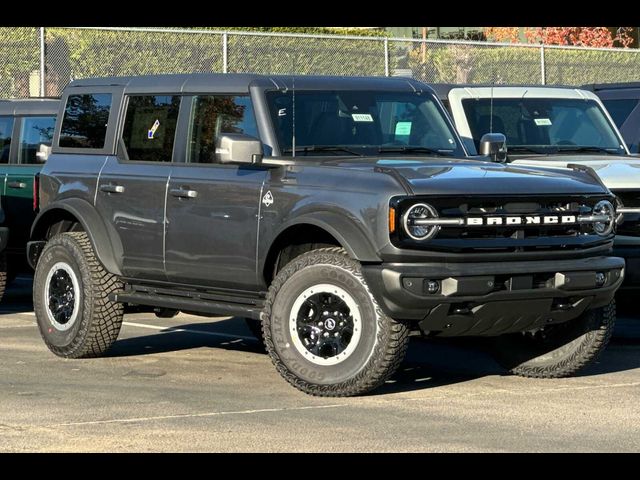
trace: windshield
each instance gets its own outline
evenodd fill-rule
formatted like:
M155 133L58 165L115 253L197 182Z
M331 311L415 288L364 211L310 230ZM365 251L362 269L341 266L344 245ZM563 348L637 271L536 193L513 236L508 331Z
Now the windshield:
M321 91L290 90L266 92L267 100L281 152L285 156L334 155L348 156L359 155L430 155L465 156L455 134L446 119L443 112L431 94L424 93L377 91Z
M544 98L494 98L492 109L490 97L481 99L466 99L461 102L477 149L481 138L486 132L505 133L507 140L507 148L512 152L522 149L528 153L554 153L566 151L598 152L626 154L614 129L596 101L582 99Z

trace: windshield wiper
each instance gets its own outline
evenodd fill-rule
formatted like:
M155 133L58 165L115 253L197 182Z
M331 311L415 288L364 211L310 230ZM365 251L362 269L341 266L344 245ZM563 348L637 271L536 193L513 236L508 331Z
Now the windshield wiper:
M303 146L295 148L295 153L323 152L336 152L334 153L342 152L357 156L363 156L363 154L355 151L343 146L315 145L310 146ZM293 152L292 148L282 150L284 154Z
M537 148L529 146L507 146L508 153L517 152L527 152L537 154L547 154L552 153L546 148ZM552 151L555 152L555 150Z
M619 149L615 148L608 148L593 146L557 146L555 151L564 153L567 152L586 152L605 153L611 155L620 155Z
M450 156L452 152L443 151L426 147L416 146L393 146L391 147L380 147L378 150L379 153L426 153L439 156Z

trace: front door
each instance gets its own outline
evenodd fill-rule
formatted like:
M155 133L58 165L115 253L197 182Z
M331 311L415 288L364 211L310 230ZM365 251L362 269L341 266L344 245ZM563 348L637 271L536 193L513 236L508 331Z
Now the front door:
M125 276L139 279L166 280L164 269L164 249L165 207L167 184L172 165L173 151L180 101L180 96L160 95L140 95L128 97L123 129L118 144L118 157L109 157L99 177L96 206L105 220L114 225L121 244L121 268Z
M204 95L185 98L191 105L190 125L186 148L186 162L173 164L167 198L166 269L168 279L178 283L252 291L256 285L256 254L258 219L263 184L266 178L266 169L258 166L246 166L217 163L216 144L220 135L226 133L242 133L256 137L258 133L250 98L246 96L222 95Z

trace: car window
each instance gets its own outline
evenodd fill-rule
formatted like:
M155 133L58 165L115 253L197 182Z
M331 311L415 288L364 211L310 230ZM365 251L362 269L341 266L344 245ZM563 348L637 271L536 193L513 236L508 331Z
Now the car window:
M191 131L187 157L191 163L216 163L216 148L221 134L243 134L258 138L257 125L250 97L244 96L195 96L193 100L193 112L191 122Z
M128 103L122 137L129 160L142 161L171 162L172 158L180 101L180 96L158 95L147 95L145 96L130 96Z
M549 98L494 98L466 99L461 102L477 149L481 138L487 132L505 133L509 147L520 146L552 147L563 146L588 146L619 150L624 153L616 132L597 102L583 99Z
M21 120L20 142L18 152L18 163L23 164L37 164L42 163L36 155L41 144L51 146L55 124L55 116L43 116L41 117L23 117Z
M14 117L0 117L0 163L8 163L9 159L10 146L14 121Z
M60 133L59 146L69 148L80 148L99 149L104 148L108 121L112 98L110 93L97 93L95 94L69 95L66 105Z
M617 127L620 128L627 119L636 106L637 106L640 99L613 99L611 100L602 100L602 101Z

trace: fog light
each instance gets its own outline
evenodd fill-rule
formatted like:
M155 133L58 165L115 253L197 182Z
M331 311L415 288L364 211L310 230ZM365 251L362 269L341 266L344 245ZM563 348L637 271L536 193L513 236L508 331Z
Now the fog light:
M606 282L606 277L605 273L599 272L597 272L596 275L596 286L598 287L602 287Z
M426 282L426 289L429 294L435 294L439 292L440 288L440 282L431 280Z

